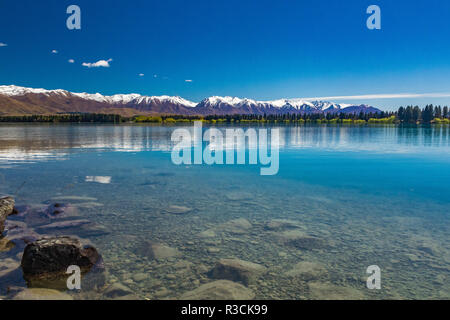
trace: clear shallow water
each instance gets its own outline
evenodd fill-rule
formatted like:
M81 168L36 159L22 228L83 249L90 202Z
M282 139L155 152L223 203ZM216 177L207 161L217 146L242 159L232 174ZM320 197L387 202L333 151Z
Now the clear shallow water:
M338 298L392 299L450 299L450 223L450 127L344 126L280 126L280 169L276 176L259 176L260 165L203 165L177 166L171 163L171 134L176 126L44 125L2 125L0 132L0 193L15 194L17 204L38 206L58 200L76 206L79 217L93 221L101 232L87 232L83 229L54 230L45 234L75 234L93 243L103 256L108 273L108 282L120 282L131 288L138 297L152 299L175 298L212 280L206 275L220 258L236 258L263 265L269 271L248 285L258 299L305 299ZM162 261L150 260L139 248L146 239L178 249L179 255ZM382 290L366 289L366 267L377 264L381 269ZM289 240L298 235L312 236L321 240L321 246L302 247L291 245ZM6 286L25 286L20 277L0 277L0 296L5 296ZM1 261L19 261L18 250L0 252ZM166 213L172 205L189 207L193 211L182 215ZM304 269L304 262L312 264L314 269L308 273L295 273L296 268ZM240 221L241 217L249 221L250 226ZM39 230L39 224L29 226Z

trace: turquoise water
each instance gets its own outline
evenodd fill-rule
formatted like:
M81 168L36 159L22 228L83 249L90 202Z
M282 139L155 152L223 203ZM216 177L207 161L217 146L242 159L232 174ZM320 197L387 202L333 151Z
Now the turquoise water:
M137 297L145 299L174 299L212 280L209 273L220 258L235 258L263 265L268 270L247 285L257 299L314 299L337 298L388 299L450 299L450 293L450 205L450 127L346 126L267 126L280 129L279 173L273 176L260 176L260 165L174 165L171 160L171 134L177 126L87 125L1 125L0 130L0 194L14 194L17 205L39 208L58 201L76 208L76 219L88 219L93 228L42 229L42 223L15 217L37 233L76 235L93 244L104 257L108 283L119 282L129 287ZM0 296L7 297L7 286L26 286L18 273L14 277L1 274L3 260L12 265L20 261L20 244L0 252ZM147 239L178 250L176 256L160 260L149 259L139 248ZM381 270L381 290L369 290L366 286L366 267L377 264ZM297 246L290 241L300 235L320 240L320 245ZM82 293L76 297L104 298L101 292ZM173 214L172 206L186 207L184 214ZM303 263L308 263L313 269L307 272ZM245 130L253 126L241 126Z

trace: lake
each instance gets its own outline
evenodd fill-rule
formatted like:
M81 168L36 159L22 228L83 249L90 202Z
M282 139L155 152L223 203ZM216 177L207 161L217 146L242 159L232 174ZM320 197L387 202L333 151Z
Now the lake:
M254 128L280 129L279 171L276 175L261 176L259 165L174 165L171 159L172 131L189 126L131 125L57 125L7 124L0 126L0 194L14 195L19 211L30 212L57 203L73 213L66 220L89 221L72 227L48 227L49 222L28 218L26 214L7 219L24 223L33 232L44 235L75 235L95 246L102 255L107 273L107 284L122 283L141 299L174 299L218 278L224 277L216 267L220 259L238 259L258 265L244 285L258 299L450 299L450 126L397 126L267 125ZM26 283L17 270L24 244L14 243L0 251L0 297L8 298L8 287L25 287ZM379 266L381 274L381 289L367 289L368 266ZM102 292L83 290L75 298L105 298ZM145 247L150 243L157 245L151 255ZM233 126L215 126L222 131ZM254 126L242 125L244 131Z

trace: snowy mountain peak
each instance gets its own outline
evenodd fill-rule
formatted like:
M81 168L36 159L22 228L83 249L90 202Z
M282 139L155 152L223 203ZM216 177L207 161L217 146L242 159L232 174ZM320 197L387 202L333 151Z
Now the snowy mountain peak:
M37 89L33 88L29 88L12 85L1 85L0 88L0 94L6 95L9 96L21 96L25 95L29 93L40 94L50 94L54 93L59 94L66 94L70 93L68 91L59 89L55 90L48 90L40 88Z
M179 97L165 96L144 96L135 93L129 94L117 94L110 96L106 96L99 93L92 94L88 93L75 93L60 89L52 90L28 88L12 85L6 86L4 85L0 87L0 94L8 96L24 96L28 94L43 94L47 96L54 94L58 94L66 96L72 95L85 100L90 100L103 103L115 104L144 103L157 102L161 103L168 102L189 107L194 107L198 104Z
M203 99L199 104L176 96L146 96L134 93L128 94L117 94L108 96L97 93L73 93L62 89L52 90L28 88L11 85L7 86L3 85L0 89L0 95L8 96L24 103L31 103L40 105L45 108L51 103L53 109L60 108L63 103L68 111L88 107L79 107L80 103L84 105L89 104L91 109L99 109L111 107L120 107L137 110L179 114L269 114L292 113L360 113L381 112L377 109L366 105L338 104L326 101L313 101L305 99L281 99L269 101L259 101L251 99L226 96L214 96ZM31 101L26 96L31 94L40 95L39 99ZM48 97L48 101L41 96ZM79 108L74 108L75 104ZM0 115L2 110L0 105Z

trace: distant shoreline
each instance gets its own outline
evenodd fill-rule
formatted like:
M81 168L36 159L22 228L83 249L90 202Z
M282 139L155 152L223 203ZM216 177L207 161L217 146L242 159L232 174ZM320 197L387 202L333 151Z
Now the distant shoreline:
M34 115L0 116L0 123L51 123L55 124L62 123L101 123L120 124L124 123L149 124L177 124L190 123L194 121L201 121L205 123L216 124L262 124L266 123L273 124L337 124L354 125L377 124L407 124L414 125L425 124L450 125L450 120L448 112L441 113L437 108L436 111L425 109L422 111L408 107L395 112L386 112L371 114L337 114L324 116L323 114L294 114L272 115L220 115L198 116L170 115L143 115L127 117L116 114L80 113L75 113L44 115Z

